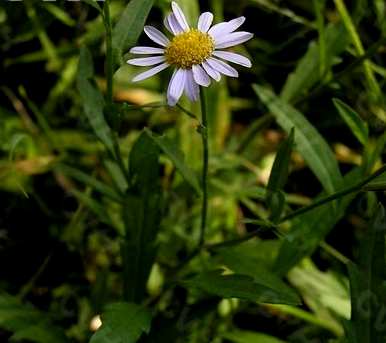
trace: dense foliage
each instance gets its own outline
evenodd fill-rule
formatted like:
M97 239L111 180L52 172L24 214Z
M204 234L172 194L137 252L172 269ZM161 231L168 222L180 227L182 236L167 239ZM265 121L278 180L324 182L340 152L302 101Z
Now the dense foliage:
M382 0L177 0L193 24L201 11L213 11L216 22L246 16L245 30L254 33L254 39L235 50L253 60L252 69L239 69L239 78L224 78L203 91L206 103L191 103L184 97L175 108L167 106L165 97L170 71L136 84L129 82L139 69L126 64L131 46L149 44L142 32L146 22L161 29L164 16L171 10L169 0L2 1L0 8L1 77L0 82L0 252L0 341L53 343L60 342L122 343L143 342L240 343L323 342L378 343L386 342L386 289L384 192L386 184L384 160L386 111L386 3ZM202 225L206 196L202 186L203 149L202 138L209 137L208 216ZM201 121L202 109L208 111L207 127Z

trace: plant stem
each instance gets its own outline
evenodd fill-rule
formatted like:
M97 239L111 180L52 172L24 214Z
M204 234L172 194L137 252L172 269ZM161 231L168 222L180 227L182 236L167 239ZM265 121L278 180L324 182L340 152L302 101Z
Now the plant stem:
M113 68L112 39L112 35L111 20L109 6L110 1L106 0L104 7L104 21L106 32L106 69L107 87L106 94L107 102L109 107L113 105Z
M346 6L343 0L334 0L335 5L342 19L344 25L358 54L360 56L365 54L365 50L362 43L358 33ZM382 96L382 92L375 76L373 72L371 64L369 60L365 60L363 63L364 71L365 76L367 80L368 86L378 99Z
M363 191L363 187L379 176L386 172L386 165L383 166L366 178L358 183L341 191L335 193L329 196L320 199L314 203L310 205L302 207L298 210L294 211L283 217L279 220L278 224L280 224L299 215L303 214L312 210L327 203L352 193ZM261 227L256 230L247 234L243 237L230 240L215 244L208 245L206 248L210 250L222 247L230 246L238 244L251 239L257 236L261 233L262 228Z
M203 158L202 181L203 199L201 217L201 227L199 243L199 250L203 246L205 238L205 234L207 218L208 206L208 194L207 190L208 182L208 166L209 158L208 135L208 131L207 112L205 96L204 90L201 86L200 97L201 108L202 118L201 129L201 133L203 148Z
M117 122L117 118L112 116L116 115L113 109L114 106L113 89L114 61L113 60L112 37L112 28L110 12L109 5L111 0L106 0L103 9L103 18L106 34L106 62L105 66L106 70L106 80L107 84L106 89L106 98L108 115L110 116L110 122L113 122L114 131L116 131ZM116 161L124 176L129 184L129 179L128 174L122 158L118 138L118 134L114 132L114 144L115 156L112 156Z
M358 183L357 184L338 192L320 199L317 201L309 205L292 212L285 216L280 219L280 224L299 215L310 211L315 208L337 199L349 194L360 191L363 187L374 179L383 174L386 170L386 164L379 169L371 175Z

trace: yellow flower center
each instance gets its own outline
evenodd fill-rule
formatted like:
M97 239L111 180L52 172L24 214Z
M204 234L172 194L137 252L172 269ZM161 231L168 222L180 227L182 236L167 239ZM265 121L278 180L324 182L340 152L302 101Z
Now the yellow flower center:
M210 35L202 32L196 29L191 29L190 31L179 34L175 36L165 51L166 62L179 68L188 69L197 64L200 64L210 57L214 49L214 42Z

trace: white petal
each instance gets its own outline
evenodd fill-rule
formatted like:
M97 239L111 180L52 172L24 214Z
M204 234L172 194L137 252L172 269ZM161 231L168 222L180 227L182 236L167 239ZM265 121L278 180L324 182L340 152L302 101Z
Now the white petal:
M150 66L154 65L159 64L165 61L165 57L163 56L156 56L152 57L138 58L128 60L127 63L131 65L140 66Z
M179 100L182 94L185 87L186 77L186 73L188 72L184 69L179 69L174 72L174 73L170 81L167 94L168 102L169 106L175 106Z
M130 53L135 54L164 54L164 49L159 48L140 46L136 46L138 47L133 47L130 51Z
M232 32L239 28L245 21L247 19L243 16L236 18L229 21L228 24L230 31L228 32Z
M170 42L168 38L161 32L159 30L152 26L145 26L144 29L145 32L148 37L156 43L162 46L164 46L166 47Z
M235 31L238 28L245 22L245 17L239 17L228 22L224 22L214 25L208 32L215 40L222 37L222 36Z
M164 23L165 25L172 34L176 35L181 33L185 30L182 29L175 16L173 13L170 13L165 19Z
M170 65L166 63L164 63L160 65L148 70L145 72L139 74L133 78L132 82L136 82L141 81L150 77L160 72L165 69Z
M193 65L192 68L193 76L196 83L202 86L207 87L209 86L211 82L209 77L208 75L203 68L199 65Z
M209 76L218 82L221 80L221 74L216 70L211 67L208 63L209 62L204 61L202 64L202 66Z
M192 102L197 101L199 97L199 91L200 93L199 87L195 81L194 82L193 73L191 70L186 70L185 90L185 93Z
M164 25L168 31L172 34L174 34L172 28L171 29L170 25L168 21L168 17L170 16L166 16L164 19L163 24L164 22Z
M245 67L250 68L252 65L251 61L247 58L239 54L233 53L234 52L222 51L214 51L213 54L215 56L231 62L234 63L241 65Z
M216 24L210 28L210 29L208 32L209 35L212 36L213 39L216 39L217 36L223 32L227 32L227 26L228 22L223 22Z
M213 21L213 14L209 12L205 12L200 15L198 23L198 29L203 32L207 32L209 29Z
M181 27L184 31L188 31L190 29L184 14L180 7L179 6L176 2L172 2L172 9L176 19Z
M237 45L245 42L249 40L253 37L253 34L248 32L244 32L240 31L242 32L236 32L227 34L218 39L216 39L216 42L215 47L218 49L222 48L221 49Z
M216 70L222 74L232 77L238 77L238 71L224 62L215 58L212 57L207 60L207 61L212 68Z

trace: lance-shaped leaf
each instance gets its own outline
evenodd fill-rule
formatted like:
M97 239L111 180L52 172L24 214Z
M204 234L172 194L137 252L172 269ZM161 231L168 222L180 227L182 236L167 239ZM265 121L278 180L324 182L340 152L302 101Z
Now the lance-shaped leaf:
M263 303L282 304L299 305L298 299L290 296L286 293L277 290L266 286L255 281L253 277L242 274L233 274L223 275L221 270L214 270L202 273L189 280L184 281L183 284L188 287L197 288L207 293L224 298L238 298L251 301Z
M181 174L184 177L185 181L189 183L196 192L197 194L201 194L201 189L196 175L184 161L184 155L182 151L178 147L175 143L166 136L157 136L147 129L144 130L149 136L159 147L172 161L177 169Z
M282 192L288 178L290 161L292 149L294 144L294 129L291 129L289 137L280 145L275 159L273 165L270 175L267 187L266 200L268 206L271 211L270 219L274 222L278 220L284 208L285 198Z
M282 281L280 277L271 270L271 261L266 260L267 256L262 257L261 255L266 248L268 247L261 242L252 241L243 243L237 246L224 248L216 250L218 254L217 258L219 259L221 263L236 273L252 277L255 283L259 284L275 291L287 297L287 299L293 303L301 303L300 299L295 291Z
M335 58L344 52L349 42L348 36L346 31L342 24L338 23L327 26L324 33L324 54L320 54L320 43L312 42L311 43L306 53L299 62L294 72L290 74L281 92L280 96L284 101L292 102L295 97L304 95L309 90L320 80L326 75L319 73L321 61L323 64L325 73L333 65ZM321 57L325 59L323 63Z
M351 320L348 326L349 332L350 343L382 343L386 341L385 309L386 299L386 290L385 281L386 277L385 246L386 217L384 207L380 204L371 223L369 231L361 242L358 265L350 264L349 269L352 307Z
M136 43L142 31L148 15L154 3L154 0L130 0L118 21L113 29L112 36L112 45L115 64L119 65L123 63L122 57L123 53Z
M289 133L293 127L296 131L295 142L297 149L307 163L310 168L324 187L327 193L332 193L338 190L342 182L342 177L334 154L325 140L304 116L304 115L286 102L277 97L271 90L254 84L254 89L256 93L275 117L279 125Z
M338 111L338 112L349 127L355 136L362 145L366 145L368 138L368 128L367 123L363 121L359 114L355 112L352 108L340 100L338 99L333 99L333 102Z
M80 51L80 56L77 80L77 87L80 94L84 111L95 134L112 154L114 154L114 145L112 132L105 119L103 111L104 107L104 99L101 93L92 82L92 78L94 77L94 71L92 57L90 52L86 47L82 47Z
M274 269L280 274L284 275L305 257L311 255L319 245L319 244L333 228L339 220L343 217L346 210L349 205L355 197L357 193L353 193L341 198L337 206L331 202L317 208L304 214L297 216L292 222L293 229L285 235L276 260ZM363 174L363 170L359 167L344 176L344 186L349 187L358 182Z
M128 300L137 302L141 300L144 294L146 288L146 284L155 255L156 251L155 246L155 240L159 227L160 221L161 193L159 177L160 166L159 163L159 148L147 134L143 132L134 145L131 152L129 166L130 184L123 208L123 217L126 224L126 235L125 240L122 246L124 257L125 295Z

